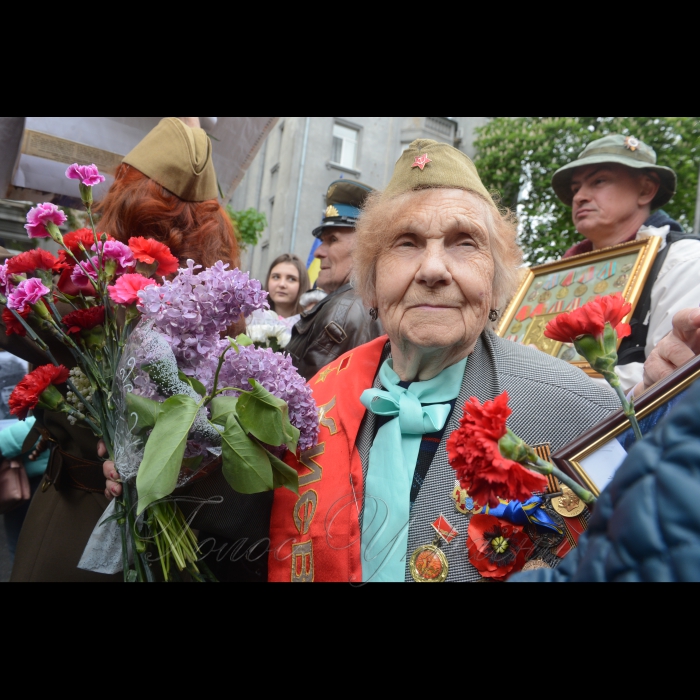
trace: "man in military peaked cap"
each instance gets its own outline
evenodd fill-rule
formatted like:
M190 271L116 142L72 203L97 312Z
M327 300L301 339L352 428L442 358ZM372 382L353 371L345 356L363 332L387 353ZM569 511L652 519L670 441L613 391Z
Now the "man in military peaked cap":
M700 261L700 237L685 234L681 226L661 210L676 194L677 176L671 168L658 165L655 150L633 136L611 135L591 143L576 160L557 171L553 178L553 187L558 197L573 210L573 220L579 233L586 239L568 251L565 258L652 236L662 237L663 244L632 319L633 335L622 343L617 371L626 392L634 388L637 395L662 376L644 377L644 364L654 349L671 331L674 316L682 310L700 305L700 279L697 272Z
M321 261L321 271L316 284L330 295L310 311L303 314L301 319L294 329L292 340L285 350L291 355L300 374L309 380L322 368L332 362L341 355L382 335L383 331L381 324L371 317L355 293L350 280L353 270L352 254L355 242L355 227L362 205L373 190L369 186L351 180L339 180L330 185L326 198L327 209L322 223L312 234L322 242L315 255Z

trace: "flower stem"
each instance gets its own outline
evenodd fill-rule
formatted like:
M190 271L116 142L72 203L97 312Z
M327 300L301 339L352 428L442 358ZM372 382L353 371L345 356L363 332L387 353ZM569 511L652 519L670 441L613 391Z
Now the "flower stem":
M592 493L581 486L575 481L551 463L545 461L533 454L535 460L528 462L526 466L531 469L545 476L554 476L562 483L572 490L582 501L588 505L594 505L598 500Z
M635 434L637 441L642 441L644 438L639 425L633 403L628 401L621 386L613 386L621 402L625 416L629 419Z

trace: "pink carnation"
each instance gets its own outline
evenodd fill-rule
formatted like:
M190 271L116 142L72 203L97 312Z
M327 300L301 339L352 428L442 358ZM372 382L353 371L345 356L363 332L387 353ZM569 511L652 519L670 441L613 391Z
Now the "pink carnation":
M100 247L102 250L103 258L116 260L119 263L118 274L124 273L125 269L136 266L136 261L130 248L124 244L117 241L108 241L103 244L100 242ZM97 246L93 245L92 250L97 252Z
M7 305L9 309L22 310L28 305L34 306L45 296L50 293L50 289L43 285L39 279L31 278L21 282L15 290L9 295Z
M117 304L128 305L136 303L139 299L138 294L141 290L151 286L158 286L151 280L138 274L125 274L116 281L115 285L108 288L111 299Z
M7 295L10 283L8 279L8 265L6 262L4 265L0 265L0 291L3 295Z
M29 238L44 238L51 237L46 227L48 223L52 223L59 227L67 221L67 217L56 205L49 203L43 203L30 210L27 216L27 224L24 228L28 231Z
M81 181L83 185L91 187L105 182L106 178L100 174L98 168L94 165L89 165L81 166L77 164L73 164L67 169L66 174L67 178Z
M95 290L90 281L91 280L97 281L98 275L90 262L83 262L82 265L76 265L71 274L71 279L75 286L82 289L86 289ZM94 257L91 262L97 267L99 262L98 258Z

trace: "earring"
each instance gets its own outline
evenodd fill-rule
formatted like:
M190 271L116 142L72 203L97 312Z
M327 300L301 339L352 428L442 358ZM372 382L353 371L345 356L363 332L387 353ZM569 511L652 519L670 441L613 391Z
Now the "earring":
M378 319L378 308L374 308L369 311L372 320L376 322Z
M489 315L489 320L492 322L496 322L499 318L499 311L496 310L492 310Z

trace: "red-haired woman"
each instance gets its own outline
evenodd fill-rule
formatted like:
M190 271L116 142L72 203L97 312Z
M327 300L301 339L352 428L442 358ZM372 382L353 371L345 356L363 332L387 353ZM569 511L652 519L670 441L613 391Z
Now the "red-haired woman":
M135 236L166 243L183 264L189 257L205 267L220 260L238 267L239 251L231 221L218 201L218 186L213 164L211 143L205 132L198 128L198 118L166 118L126 157L117 172L115 182L99 207L101 230L124 242ZM121 581L124 577L88 573L77 568L85 547L108 502L104 495L104 480L96 449L96 440L89 430L71 426L58 414L37 412L37 424L41 424L44 437L51 441L53 448L45 480L31 505L19 542L12 579L17 582L76 582ZM0 345L35 364L48 364L38 348L26 338L8 337L0 327ZM66 353L57 347L54 352L60 360Z

